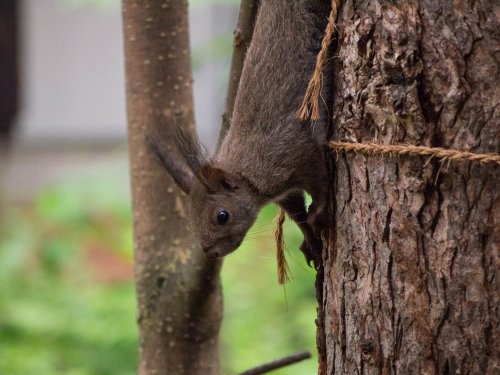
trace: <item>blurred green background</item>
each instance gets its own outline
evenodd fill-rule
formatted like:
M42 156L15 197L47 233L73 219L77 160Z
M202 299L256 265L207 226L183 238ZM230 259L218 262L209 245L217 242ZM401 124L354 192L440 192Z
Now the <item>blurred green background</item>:
M48 374L103 375L114 374L134 374L137 364L137 331L135 321L135 299L132 275L132 232L127 170L113 167L94 167L77 176L69 176L68 180L45 188L30 202L11 206L5 211L0 242L0 375ZM240 249L226 258L222 273L225 311L222 332L222 358L225 374L232 374L305 348L315 353L315 320L314 271L306 266L298 247L302 236L290 221L285 225L286 243L289 248L288 257L293 279L285 288L278 286L273 238L273 219L277 211L275 206L268 206L262 213ZM311 374L316 372L316 358L279 371L275 374Z

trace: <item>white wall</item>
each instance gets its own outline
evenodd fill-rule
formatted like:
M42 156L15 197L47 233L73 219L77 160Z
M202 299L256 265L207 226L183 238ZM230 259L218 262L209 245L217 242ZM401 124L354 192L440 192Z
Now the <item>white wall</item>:
M53 140L78 140L85 141L126 139L123 47L120 8L102 11L89 7L69 7L57 0L23 0L21 10L21 67L22 108L18 118L21 142L33 142ZM218 62L205 64L194 74L195 84L195 104L200 137L210 143L214 142L225 96L224 83L230 56L226 56L225 63ZM214 35L231 32L236 22L237 9L230 7L196 7L191 13L191 28L192 44L195 49L212 39Z

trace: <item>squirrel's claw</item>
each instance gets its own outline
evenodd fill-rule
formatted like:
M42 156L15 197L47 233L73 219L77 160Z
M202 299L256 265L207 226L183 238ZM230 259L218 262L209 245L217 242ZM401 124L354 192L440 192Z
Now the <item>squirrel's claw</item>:
M307 263L310 268L311 266L311 262L316 269L322 254L322 240L316 237L310 236L309 238L305 238L300 247L300 249L304 255Z

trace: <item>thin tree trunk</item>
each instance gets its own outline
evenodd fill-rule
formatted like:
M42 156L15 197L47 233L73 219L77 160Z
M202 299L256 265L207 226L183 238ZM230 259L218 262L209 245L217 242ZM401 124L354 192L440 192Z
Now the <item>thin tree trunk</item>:
M132 183L135 247L135 272L138 300L138 319L140 334L140 374L174 374L178 375L219 374L219 350L218 339L222 310L219 272L221 262L208 260L194 244L185 216L185 197L163 170L144 143L144 129L165 126L174 123L194 129L194 124L188 29L187 1L140 0L123 0L123 17L126 61L127 99L130 163Z
M247 49L251 41L254 25L259 3L259 0L241 0L238 19L238 23L233 33L233 52L231 62L231 67L225 106L225 110L222 116L222 122L219 137L219 147L228 129L229 129L236 96Z
M390 158L342 152L336 161L336 171L333 184L334 196L331 246L325 249L322 315L320 321L321 374L496 374L500 373L499 300L500 195L500 168L472 162L441 163L417 157ZM479 152L500 153L500 73L498 59L500 48L498 9L489 1L452 1L403 0L397 2L344 0L337 20L339 35L334 64L334 139L353 142L405 143Z

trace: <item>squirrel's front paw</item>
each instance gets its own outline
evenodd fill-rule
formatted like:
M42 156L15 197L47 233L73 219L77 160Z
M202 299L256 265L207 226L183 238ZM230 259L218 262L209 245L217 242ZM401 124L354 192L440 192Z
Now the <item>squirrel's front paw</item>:
M300 249L304 255L306 259L308 265L311 266L311 262L313 262L314 266L318 266L322 253L322 243L321 239L313 235L306 237L302 243Z

